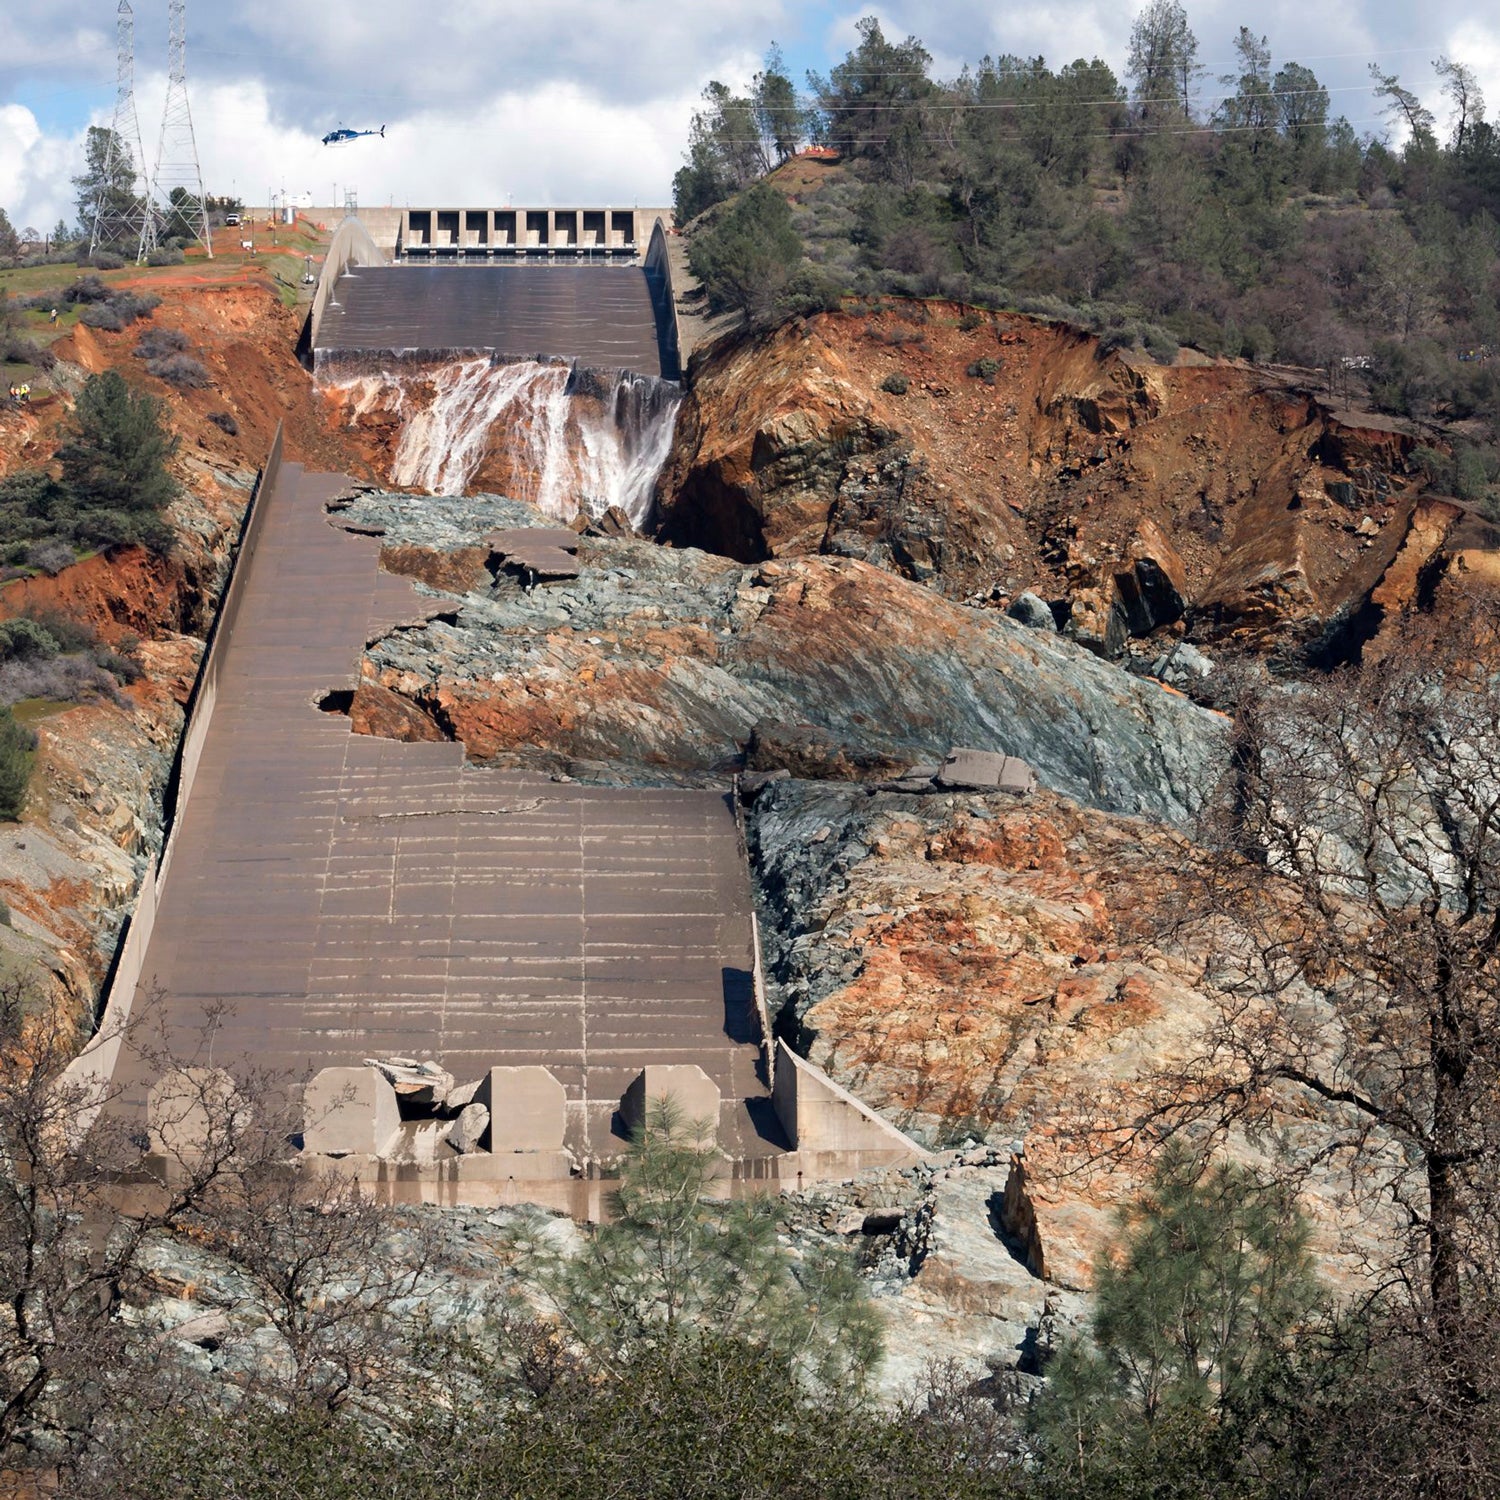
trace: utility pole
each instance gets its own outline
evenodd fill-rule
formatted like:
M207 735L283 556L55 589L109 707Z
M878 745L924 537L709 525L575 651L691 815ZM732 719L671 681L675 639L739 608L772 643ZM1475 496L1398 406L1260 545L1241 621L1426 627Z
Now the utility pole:
M202 244L210 259L213 253L203 182L188 96L185 52L185 0L170 0L169 80L154 178L154 191L168 220Z
M103 166L103 176L97 187L89 247L90 257L103 248L135 242L140 262L155 245L155 221L150 199L150 181L145 158L134 91L134 18L129 0L120 0L117 13L117 96L113 123ZM128 159L131 164L131 182L127 195L114 193L114 175Z

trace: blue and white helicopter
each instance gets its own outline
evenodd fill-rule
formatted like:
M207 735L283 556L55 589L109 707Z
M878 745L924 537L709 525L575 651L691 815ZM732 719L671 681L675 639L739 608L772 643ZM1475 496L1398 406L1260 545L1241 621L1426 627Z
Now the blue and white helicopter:
M365 136L378 136L384 139L386 127L382 125L378 130L355 130L341 126L322 137L322 144L328 146L346 144Z

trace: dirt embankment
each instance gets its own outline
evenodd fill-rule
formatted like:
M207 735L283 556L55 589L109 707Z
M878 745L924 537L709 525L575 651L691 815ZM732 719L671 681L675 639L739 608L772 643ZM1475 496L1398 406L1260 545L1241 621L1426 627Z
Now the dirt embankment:
M828 314L711 353L698 365L662 485L661 536L747 560L821 552L857 556L958 597L1004 607L1028 590L1041 597L1068 633L1108 656L1153 633L1260 645L1312 641L1345 627L1367 637L1453 560L1447 537L1462 509L1423 492L1407 461L1420 435L1394 420L1333 410L1280 374L1233 363L1164 367L1103 350L1094 336L1021 316L981 314L952 304L887 302L867 312ZM1487 532L1477 550L1497 545Z

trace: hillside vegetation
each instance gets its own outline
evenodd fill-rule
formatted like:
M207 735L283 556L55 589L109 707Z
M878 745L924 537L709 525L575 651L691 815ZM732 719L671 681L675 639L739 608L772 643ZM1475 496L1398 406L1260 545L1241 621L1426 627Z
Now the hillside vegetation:
M1402 79L1371 65L1373 96L1390 129L1364 136L1331 109L1329 92L1307 65L1274 57L1266 38L1243 26L1232 40L1238 71L1214 80L1204 75L1189 18L1176 0L1153 0L1137 18L1124 80L1097 58L1051 67L1044 58L984 57L942 81L920 39L889 40L873 17L860 23L860 43L831 73L797 95L774 50L747 96L710 84L675 185L679 219L700 217L694 263L715 302L761 316L827 304L848 293L939 295L1062 318L1169 362L1182 344L1216 355L1283 361L1327 371L1338 391L1409 416L1470 423L1441 477L1462 498L1480 499L1500 473L1495 421L1500 384L1500 141L1469 66L1443 57L1435 65L1454 115L1448 135ZM728 213L714 207L766 175L791 199L790 222L764 192L744 195ZM785 166L807 140L825 149Z

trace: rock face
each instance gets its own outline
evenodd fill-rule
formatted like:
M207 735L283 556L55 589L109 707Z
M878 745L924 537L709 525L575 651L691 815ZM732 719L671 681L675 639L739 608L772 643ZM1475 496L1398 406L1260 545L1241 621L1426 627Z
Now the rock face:
M696 365L659 495L661 536L744 561L830 554L859 558L959 598L977 597L1002 608L1028 591L1055 607L1067 633L1101 654L1117 656L1136 638L1169 632L1267 647L1315 641L1332 626L1363 612L1410 529L1423 482L1407 465L1418 434L1395 420L1331 409L1275 372L1216 362L1166 368L1101 350L1095 338L1058 325L942 304L894 302L860 313L828 314L711 352ZM1411 591L1397 585L1378 610L1409 608ZM1443 526L1429 549L1450 557ZM1425 540L1437 515L1429 511L1419 527Z
M1041 1282L1026 1282L1024 1265L1044 1271L1053 1288L1086 1290L1094 1257L1114 1232L1114 1213L1150 1169L1144 1147L1110 1162L1094 1155L1103 1139L1140 1115L1160 1075L1198 1055L1203 1030L1219 1013L1205 974L1206 953L1158 946L1169 913L1171 873L1191 868L1195 851L1184 837L1141 820L1120 818L1042 791L1027 799L971 793L912 795L790 780L763 785L747 812L749 845L757 880L770 1003L781 1007L777 1025L836 1080L906 1131L938 1149L986 1141L992 1150L1024 1152L1025 1178L994 1171L983 1196L995 1225L971 1203L957 1214L952 1236L1005 1241L1014 1267L993 1256L1005 1277L979 1275L985 1257L965 1252L940 1300L961 1306L960 1280L1005 1281L1040 1306ZM1310 1163L1304 1194L1319 1251L1334 1279L1358 1278L1356 1241L1373 1242L1375 1230L1346 1199L1338 1168L1315 1162L1323 1126L1303 1116L1293 1130ZM1236 1138L1229 1148L1243 1160L1258 1160L1256 1145Z
M161 802L202 642L183 636L142 643L138 654L148 676L120 695L119 701L63 706L34 724L40 744L22 822L0 825L0 965L25 971L58 1003L59 1012L85 1031L94 1015L99 986L108 968L123 917L135 895L147 861L161 842Z
M901 578L848 558L813 557L752 566L639 541L583 540L579 579L530 590L503 576L421 631L397 631L370 648L364 680L414 703L480 760L509 755L545 756L562 769L572 762L605 762L659 775L699 777L734 767L754 742L756 768L807 767L809 753L833 774L889 775L904 764L940 760L953 744L1015 755L1033 765L1046 785L1102 807L1178 820L1187 817L1215 772L1223 739L1221 721L1152 683L1136 680L1077 649L996 614L965 609ZM482 500L425 502L448 519L450 543L493 523L491 508ZM345 523L396 529L402 504L366 494L346 512Z

